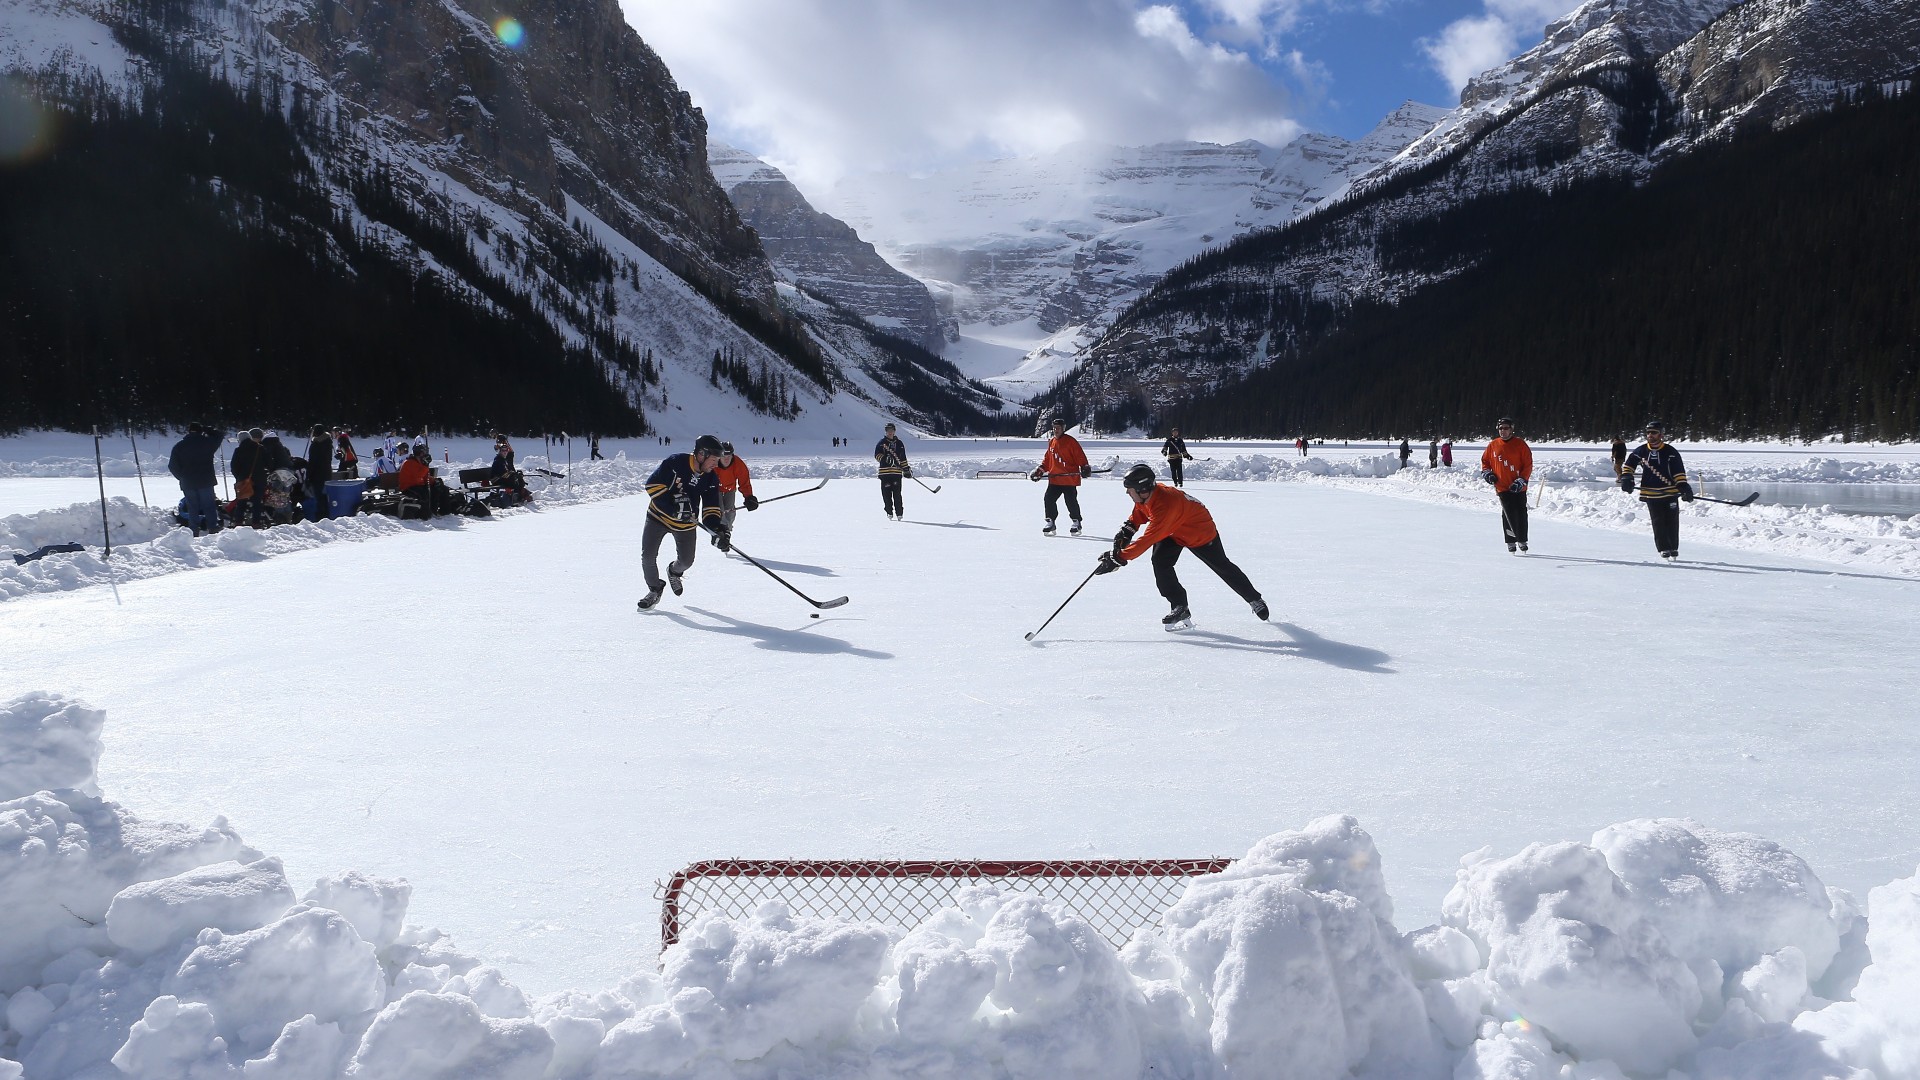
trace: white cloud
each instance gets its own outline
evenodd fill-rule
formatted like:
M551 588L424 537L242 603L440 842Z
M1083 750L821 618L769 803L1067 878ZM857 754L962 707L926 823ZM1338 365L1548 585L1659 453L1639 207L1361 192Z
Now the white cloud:
M1511 58L1538 39L1545 24L1573 9L1579 0L1484 0L1484 13L1456 20L1445 27L1436 37L1423 40L1420 44L1436 70L1457 93L1473 77Z
M629 20L705 111L714 137L764 157L787 172L804 191L823 192L841 175L872 169L925 170L956 159L1047 151L1077 139L1132 145L1182 139L1283 141L1298 133L1294 95L1317 88L1296 74L1315 70L1310 62L1280 63L1197 35L1173 4L1140 0L972 0L964 4L854 0L621 0Z

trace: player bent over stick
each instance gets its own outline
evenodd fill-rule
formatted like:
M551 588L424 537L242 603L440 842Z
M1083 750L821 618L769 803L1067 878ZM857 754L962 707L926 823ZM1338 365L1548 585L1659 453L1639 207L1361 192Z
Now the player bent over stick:
M1182 551L1189 549L1247 603L1256 617L1266 621L1270 609L1242 570L1227 557L1213 519L1202 503L1183 491L1157 483L1154 471L1144 463L1135 465L1125 474L1122 484L1136 506L1114 539L1113 549L1101 555L1095 574L1110 573L1151 548L1157 590L1170 602L1171 612L1161 620L1169 631L1191 627L1188 595L1173 569ZM1146 531L1134 540L1135 530L1146 525Z
M722 444L713 434L699 436L691 454L668 456L652 474L645 487L650 498L642 539L643 570L649 591L637 606L644 611L656 606L669 583L675 595L683 594L683 576L693 565L697 551L696 527L704 525L711 533L714 545L724 552L730 549L730 528L723 522L719 484L715 473L722 456ZM662 582L657 565L660 542L671 532L676 544L676 559L667 566L667 582Z

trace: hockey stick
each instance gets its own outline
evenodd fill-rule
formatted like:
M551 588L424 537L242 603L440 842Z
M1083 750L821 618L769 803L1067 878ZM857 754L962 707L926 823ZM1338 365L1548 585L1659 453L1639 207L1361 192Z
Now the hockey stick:
M1027 478L1031 473L1018 470L979 470L974 474L974 478Z
M829 609L839 607L849 603L849 597L843 596L831 600L821 601L809 597L776 573L736 547L729 545L729 551L748 562L818 609Z
M1025 640L1031 641L1049 625L1053 620L1078 594L1091 580L1098 572L1098 566L1095 571L1090 572L1088 576L1048 618L1038 629L1025 635Z
M758 500L759 505L764 505L771 502L818 490L826 485L828 479L822 478L820 482L812 487L802 489L779 496Z
M1758 499L1760 493L1756 491L1743 499L1736 501L1720 499L1703 495L1695 495L1695 501L1703 501L1738 507L1744 507L1752 504Z
M938 493L941 489L939 485L929 487L916 476L908 476L922 487L932 493Z

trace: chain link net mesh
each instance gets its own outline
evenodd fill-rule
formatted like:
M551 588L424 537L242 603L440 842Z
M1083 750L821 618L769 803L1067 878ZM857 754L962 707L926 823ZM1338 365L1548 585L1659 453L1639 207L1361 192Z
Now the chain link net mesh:
M678 941L682 930L711 915L734 920L749 918L766 902L780 901L795 915L877 923L905 929L951 904L958 889L981 884L998 884L1058 901L1118 948L1140 927L1152 925L1181 897L1190 878L1224 870L1231 860L1223 858L1146 860L1098 859L1011 862L989 861L811 860L715 860L696 863L676 873L656 894L662 903L662 950Z

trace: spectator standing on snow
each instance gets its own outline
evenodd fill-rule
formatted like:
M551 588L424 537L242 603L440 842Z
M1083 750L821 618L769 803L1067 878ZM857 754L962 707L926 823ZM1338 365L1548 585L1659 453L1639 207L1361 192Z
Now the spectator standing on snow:
M222 444L220 435L197 423L189 424L186 435L174 445L169 454L168 471L180 483L186 507L186 521L194 536L217 532L220 528L214 459Z
M732 442L722 442L719 463L715 473L719 487L722 511L721 520L729 531L733 528L736 516L736 495L749 512L757 510L759 501L752 491L750 471L744 460L736 455Z
M1680 453L1664 440L1663 428L1659 421L1649 421L1646 426L1644 443L1627 454L1618 483L1623 491L1630 493L1634 490L1634 473L1640 471L1640 498L1648 510L1656 548L1663 559L1677 561L1679 533L1678 501L1693 501L1694 493L1687 479Z
M1429 446L1429 469L1435 469L1438 467L1438 442L1434 439L1430 439Z
M1451 468L1453 464L1453 459L1452 450L1453 442L1449 436L1442 442L1440 450L1441 454L1441 459L1443 467Z
M1407 439L1403 437L1399 446L1400 468L1402 469L1406 468L1410 460L1411 454L1411 448Z
M1188 595L1175 572L1175 564L1184 550L1190 550L1250 606L1252 613L1264 622L1269 616L1268 606L1242 570L1227 557L1215 523L1202 503L1172 487L1157 483L1153 470L1142 462L1127 470L1122 483L1135 505L1127 521L1115 536L1112 549L1101 555L1095 573L1110 573L1151 549L1156 586L1172 608L1161 621L1168 630L1184 629L1191 625ZM1135 540L1135 531L1144 524L1147 529Z
M1070 532L1077 536L1082 530L1082 515L1077 492L1083 478L1091 475L1091 467L1080 444L1065 431L1065 419L1055 417L1051 424L1052 433L1041 463L1029 476L1036 482L1044 478L1049 482L1043 501L1045 524L1042 531L1046 535L1055 535L1059 501L1064 497L1071 522Z
M328 429L322 425L314 425L311 430L309 443L306 449L306 485L308 496L315 504L314 518L319 519L329 515L325 495L325 483L332 478L331 469L335 452L333 439Z
M902 497L903 476L911 476L911 470L903 442L896 436L896 425L890 422L885 425L885 435L875 446L874 457L877 463L884 510L890 520L905 520Z
M250 523L258 523L265 492L265 471L262 467L262 441L265 435L262 429L255 427L240 437L229 465L235 482L235 517Z
M599 442L599 437L596 433L589 436L590 446L590 461L604 460L603 456L600 451Z
M348 431L342 429L335 434L336 455L338 463L339 475L340 479L355 479L359 478L358 459Z
M722 445L714 435L702 435L696 438L693 453L671 455L664 459L647 481L646 489L650 499L642 540L643 571L649 592L638 603L639 610L651 610L659 601L666 586L670 584L676 596L684 594L683 576L695 562L697 551L696 528L705 527L711 532L713 544L723 552L730 550L730 530L721 519L721 504L718 482L714 474L720 462ZM661 579L656 560L663 539L670 534L675 538L676 556L668 565L666 583Z
M1192 455L1187 450L1178 427L1173 427L1160 452L1168 463L1171 480L1176 488L1183 487L1183 461L1192 459Z
M1626 458L1628 453L1624 433L1618 433L1614 438L1610 448L1611 461L1617 477L1624 472Z
M1526 551L1528 547L1528 525L1525 493L1530 482L1533 464L1530 446L1514 434L1514 423L1509 417L1502 417L1497 422L1497 435L1483 453L1481 460L1481 478L1494 486L1502 509L1503 535L1508 551Z

